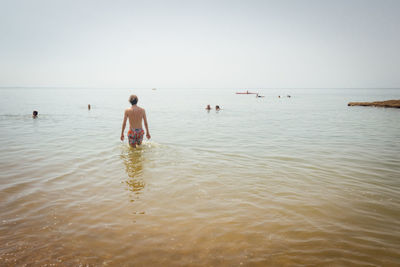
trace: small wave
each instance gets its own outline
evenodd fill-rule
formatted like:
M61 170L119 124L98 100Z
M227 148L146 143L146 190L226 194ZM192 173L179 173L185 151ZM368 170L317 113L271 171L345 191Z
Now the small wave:
M142 147L153 148L158 148L162 146L161 144L154 141L147 140L143 141L142 146Z
M135 149L137 150L141 150L151 148L159 148L165 145L163 145L154 141L147 140L143 140L143 141L141 145L136 147ZM133 149L126 143L124 143L123 148L124 150L128 150Z

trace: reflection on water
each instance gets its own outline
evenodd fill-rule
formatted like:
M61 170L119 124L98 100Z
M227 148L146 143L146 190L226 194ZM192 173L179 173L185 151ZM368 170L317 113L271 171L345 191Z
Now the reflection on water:
M143 165L144 153L145 151L143 147L133 148L126 146L122 151L120 156L123 161L128 178L123 180L128 186L128 190L135 193L135 194L139 194L141 190L146 186L142 178L143 174Z

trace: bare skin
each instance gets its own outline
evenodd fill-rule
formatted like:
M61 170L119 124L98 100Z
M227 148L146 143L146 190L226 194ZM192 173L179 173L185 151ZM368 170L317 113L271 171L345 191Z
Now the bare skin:
M124 139L124 133L126 125L127 120L129 119L130 128L143 128L142 126L142 122L143 120L145 126L146 132L146 138L149 139L151 138L148 128L148 125L145 111L143 108L139 107L136 105L132 105L132 107L125 110L124 115L121 134L121 141L125 140Z

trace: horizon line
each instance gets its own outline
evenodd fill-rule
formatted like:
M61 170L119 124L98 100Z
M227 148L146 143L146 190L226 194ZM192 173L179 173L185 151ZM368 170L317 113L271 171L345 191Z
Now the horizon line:
M234 89L238 90L269 89L400 89L400 87L106 87L84 86L0 86L0 89L10 89L14 88L25 89L53 89L51 88L58 89L151 89L209 89Z

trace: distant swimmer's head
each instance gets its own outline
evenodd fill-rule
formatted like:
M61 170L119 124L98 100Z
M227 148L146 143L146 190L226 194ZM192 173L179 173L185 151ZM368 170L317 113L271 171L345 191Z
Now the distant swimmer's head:
M33 111L32 116L34 118L36 118L38 115L38 111L34 110L36 111Z
M210 110L211 109L210 105L207 105L206 108L206 110Z
M132 105L136 105L138 101L138 97L135 95L131 95L129 99L129 101Z

